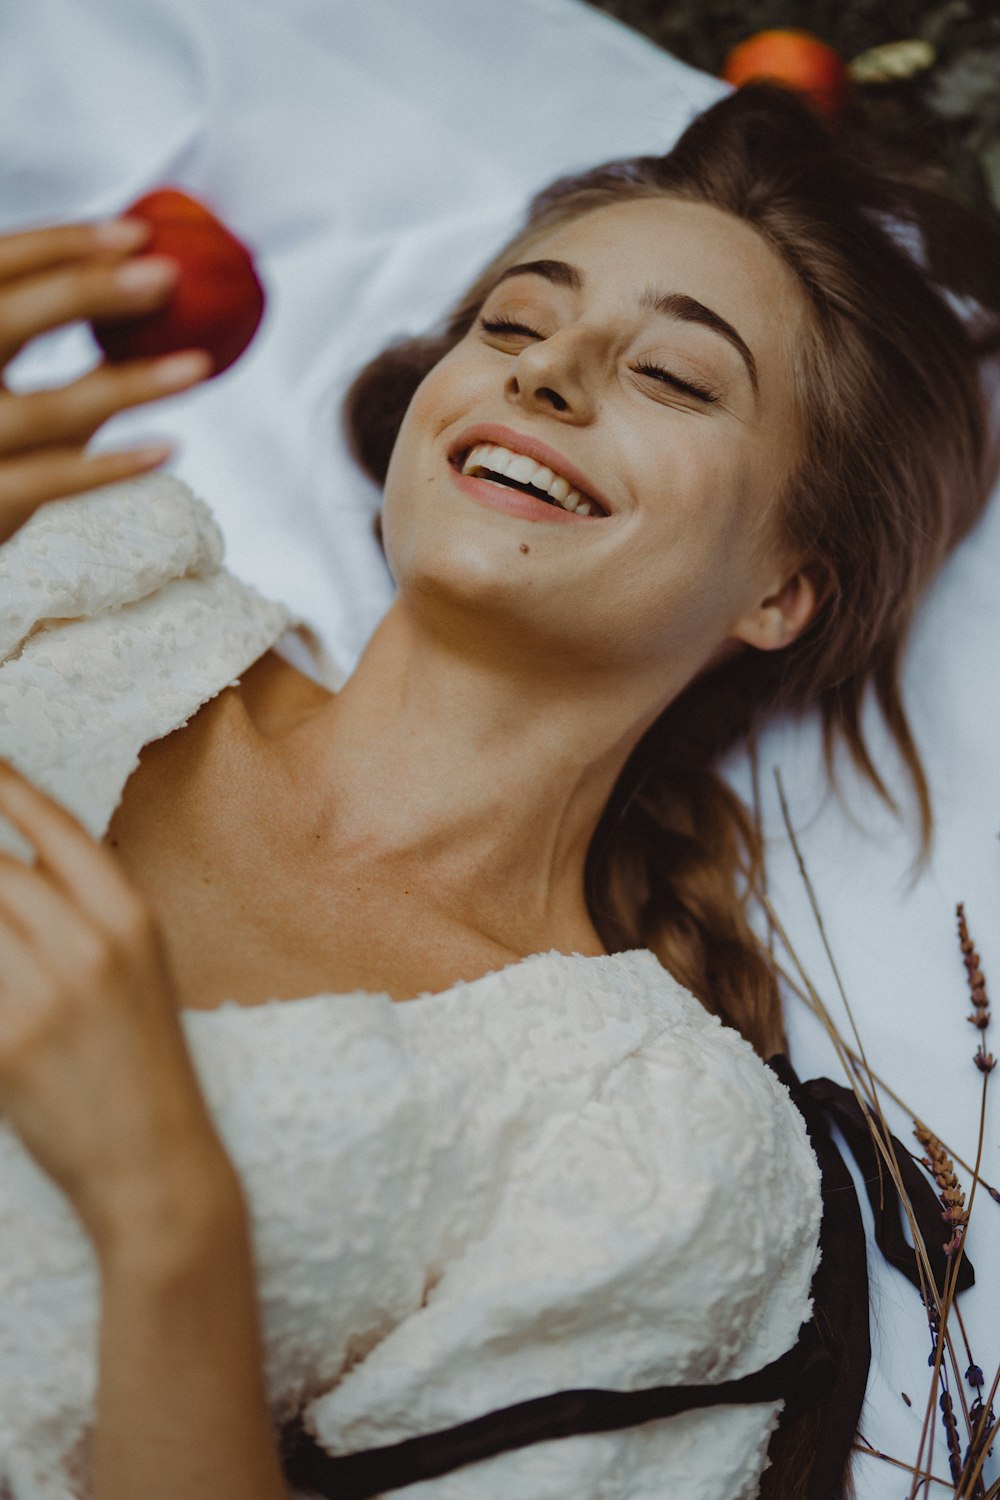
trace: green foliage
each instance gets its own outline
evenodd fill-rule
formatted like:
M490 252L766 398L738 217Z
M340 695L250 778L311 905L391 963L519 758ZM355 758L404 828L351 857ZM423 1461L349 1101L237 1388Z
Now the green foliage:
M808 30L832 46L848 63L873 47L915 38L930 42L935 54L933 64L910 78L854 85L843 128L873 141L900 162L945 179L963 200L980 209L1000 209L1000 6L996 0L811 0L589 0L599 8L641 32L674 55L709 73L720 74L728 52L743 39L763 29L793 27Z

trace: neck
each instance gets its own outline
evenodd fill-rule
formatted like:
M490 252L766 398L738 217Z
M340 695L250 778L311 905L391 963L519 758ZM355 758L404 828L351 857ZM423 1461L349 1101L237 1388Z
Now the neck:
M584 868L591 837L626 758L653 715L630 712L620 681L604 684L594 671L575 676L553 665L452 647L444 638L422 631L398 599L377 630L351 679L310 726L312 751L299 762L309 767L309 797L320 802L313 827L338 857L376 861L398 878L411 878L444 914L519 953L567 943L585 951L602 952L584 901Z

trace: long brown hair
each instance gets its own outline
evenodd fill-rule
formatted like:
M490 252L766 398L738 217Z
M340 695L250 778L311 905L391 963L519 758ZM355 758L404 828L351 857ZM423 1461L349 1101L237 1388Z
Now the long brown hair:
M985 506L993 471L979 363L995 345L1000 289L981 268L1000 265L1000 234L925 181L880 171L837 142L809 109L785 91L758 84L726 98L697 118L667 154L611 162L556 182L533 198L522 231L490 262L435 332L393 345L359 372L344 402L345 431L358 462L381 484L406 407L421 379L468 331L497 276L554 228L606 204L665 194L711 205L751 224L796 275L812 316L793 371L805 438L802 459L777 503L776 529L794 554L811 558L825 589L811 625L784 651L745 651L692 682L643 736L621 774L587 852L586 893L592 919L609 951L646 946L712 1011L744 1034L764 1058L785 1047L779 988L771 960L748 920L748 902L762 871L763 848L752 817L716 768L722 754L751 739L769 716L818 709L830 780L838 741L888 804L899 811L869 752L862 726L862 704L871 690L911 780L919 813L921 860L929 853L933 825L928 786L900 696L900 660L919 597L950 548L971 529ZM788 1452L767 1471L763 1491L790 1500L802 1491L808 1458ZM961 318L939 288L975 298Z

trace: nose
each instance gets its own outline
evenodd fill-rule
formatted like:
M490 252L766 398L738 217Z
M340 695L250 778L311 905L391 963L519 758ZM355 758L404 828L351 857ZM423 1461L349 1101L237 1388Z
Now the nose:
M509 401L524 410L560 413L569 422L586 422L594 415L595 402L594 394L582 368L582 350L565 342L565 329L559 334L528 345L520 352L507 378L505 390Z

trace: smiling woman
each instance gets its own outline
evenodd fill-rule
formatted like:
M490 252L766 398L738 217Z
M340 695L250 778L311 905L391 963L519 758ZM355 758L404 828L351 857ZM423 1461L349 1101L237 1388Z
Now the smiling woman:
M772 498L785 483L799 447L790 353L806 309L791 274L756 233L710 206L661 195L590 208L544 236L544 259L507 268L492 285L470 329L425 376L400 427L385 480L383 532L388 558L398 583L425 569L421 600L444 599L449 575L462 598L464 578L494 574L491 610L506 609L521 625L493 636L508 656L522 645L539 675L538 642L544 638L566 692L573 677L585 681L591 722L604 695L646 726L716 654L725 655L741 640L765 649L786 644L805 625L815 597L810 579L776 544L762 548ZM502 538L441 506L415 525L429 490L412 486L415 473L442 474L441 454L482 475L463 486L471 500L544 523L589 520L570 531L541 526L526 569ZM507 479L529 483L533 460L543 465L542 482L565 480L572 513L508 488ZM500 447L507 473L470 445L481 437ZM480 411L508 416L508 424L459 424L462 415ZM767 317L775 303L786 309L780 322ZM666 274L675 285L654 291Z
M964 213L925 187L893 181L844 154L811 114L784 93L757 85L707 110L667 155L612 163L554 184L534 199L523 231L487 266L436 333L391 347L358 375L345 403L346 430L358 460L385 488L384 543L398 580L418 579L421 608L447 633L451 604L490 579L488 626L477 647L518 657L525 681L547 674L595 717L606 703L633 725L633 737L599 789L603 807L587 847L583 890L592 931L608 951L647 946L712 1010L768 1057L785 1047L776 974L746 915L764 856L753 822L715 767L776 712L819 711L830 774L838 740L892 806L862 733L861 704L872 689L914 784L926 856L933 824L927 786L899 692L900 658L917 602L939 563L980 516L992 481L979 363L996 344L1000 285L990 306L967 304L964 325L902 243L906 233ZM469 518L445 503L439 531L407 510L402 475L434 484L442 448L481 480L468 496L533 521L530 562L490 532L489 562ZM760 1493L783 1497L841 1491L816 1439L823 1415L783 1422ZM517 511L500 486L512 477L550 491L561 476L600 524L552 533L544 502ZM471 429L492 451L451 437L461 412L508 419ZM998 244L995 229L969 220L972 242ZM823 1317L834 1331L845 1310ZM815 1294L830 1295L820 1270Z
M613 163L553 185L436 333L390 349L357 377L345 413L356 454L384 488L383 535L398 594L344 686L298 670L287 612L226 572L212 516L178 481L140 474L163 455L87 456L86 439L111 414L203 377L204 361L100 367L61 391L0 394L0 748L13 767L0 774L0 1259L0 1483L17 1500L286 1500L289 1483L342 1500L403 1490L414 1500L738 1500L839 1496L868 1363L866 1277L844 1171L787 1065L775 972L745 913L763 856L750 816L719 776L717 758L775 711L815 707L882 789L860 730L861 695L873 684L931 827L927 791L897 688L900 651L921 590L986 500L985 422L975 338L885 225L931 203L859 168L789 96L757 88L715 105L665 157ZM129 224L48 228L0 239L0 341L6 359L38 333L76 318L148 310L168 295L171 268L146 260L144 292L120 265L144 238Z
M574 642L559 671L612 670L617 694L626 659L649 672L646 725L622 769L587 852L587 905L610 948L637 941L653 946L710 1008L740 1027L766 1056L783 1038L774 977L742 915L733 878L755 875L761 855L743 809L710 766L773 711L818 707L830 756L838 736L884 795L861 732L860 703L871 684L914 781L926 844L931 831L927 790L898 692L899 657L917 599L944 555L978 518L990 485L979 362L995 337L994 310L980 307L966 328L887 225L919 223L941 203L930 191L884 178L842 155L819 123L784 93L756 85L706 111L666 156L615 162L558 182L535 198L524 230L485 269L436 334L393 346L358 375L344 409L355 456L386 487L385 540L394 568L410 566L394 540L397 474L433 469L432 438L448 443L456 409L520 418L516 426L473 432L544 463L598 500L608 519L579 535L580 552L568 555L559 536L535 535L530 570L511 556L506 585ZM432 547L473 566L469 527L453 526Z

